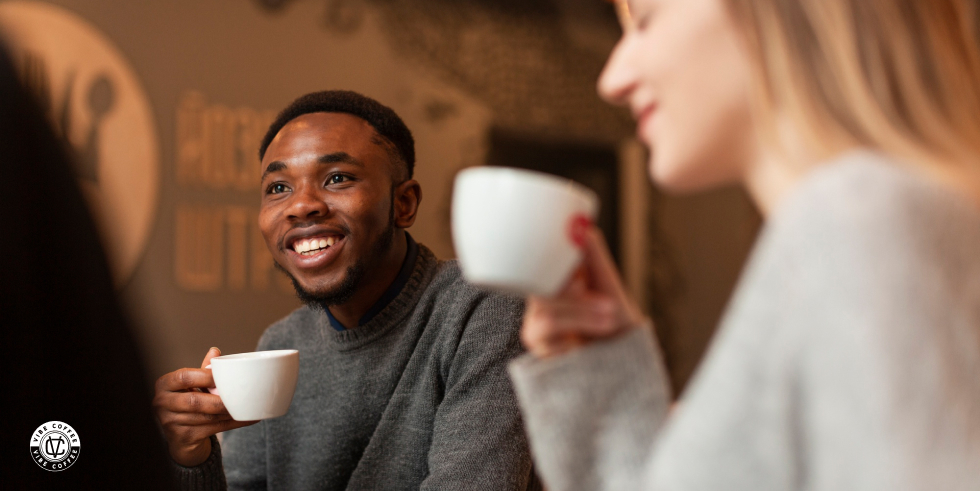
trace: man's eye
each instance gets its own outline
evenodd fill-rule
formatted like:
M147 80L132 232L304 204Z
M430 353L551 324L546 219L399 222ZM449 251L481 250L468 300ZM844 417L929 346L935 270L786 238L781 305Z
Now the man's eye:
M327 184L337 184L349 181L350 179L348 176L340 174L336 174L330 176L327 181Z
M289 189L285 184L279 183L273 183L268 189L268 194L279 194L288 191Z

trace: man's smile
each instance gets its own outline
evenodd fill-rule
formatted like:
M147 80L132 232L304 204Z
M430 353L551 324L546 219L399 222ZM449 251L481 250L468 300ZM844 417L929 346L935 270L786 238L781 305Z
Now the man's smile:
M292 281L301 300L308 304L337 306L348 304L357 294L366 297L354 307L367 309L372 297L383 292L382 285L372 284L392 281L389 274L374 274L381 270L397 271L405 258L405 249L393 250L396 229L408 226L413 219L396 221L396 211L408 210L412 218L419 199L418 185L398 166L408 162L394 162L388 147L371 124L358 116L341 112L316 112L302 114L283 124L269 141L261 163L263 169L259 228L276 264ZM404 204L396 200L398 185L406 190ZM353 316L352 326L361 316Z
M289 248L296 252L306 256L313 255L319 252L323 251L332 246L338 241L342 239L342 236L331 236L321 237L302 238L295 241Z
M285 235L282 249L288 261L300 269L310 269L319 268L329 265L340 253L346 241L346 236L338 231L317 227L312 228L295 230Z

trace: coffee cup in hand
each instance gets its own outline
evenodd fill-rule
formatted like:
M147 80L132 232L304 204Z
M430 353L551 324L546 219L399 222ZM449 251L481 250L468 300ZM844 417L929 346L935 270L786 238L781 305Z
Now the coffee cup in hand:
M567 179L534 171L501 167L477 167L461 171L456 177L452 203L452 233L455 247L465 278L475 285L516 293L549 296L556 294L567 281L582 258L581 242L588 227L596 217L599 207L599 197L590 189Z
M272 350L219 356L211 359L210 369L217 389L217 393L231 416L237 421L252 421L278 417L287 413L294 394L299 372L299 356L297 350Z

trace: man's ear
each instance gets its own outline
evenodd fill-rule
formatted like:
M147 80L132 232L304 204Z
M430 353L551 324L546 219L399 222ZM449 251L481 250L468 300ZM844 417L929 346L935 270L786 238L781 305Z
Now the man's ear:
M414 224L422 197L421 185L415 179L410 179L395 187L393 195L394 219L394 223L397 228L406 229L410 227Z

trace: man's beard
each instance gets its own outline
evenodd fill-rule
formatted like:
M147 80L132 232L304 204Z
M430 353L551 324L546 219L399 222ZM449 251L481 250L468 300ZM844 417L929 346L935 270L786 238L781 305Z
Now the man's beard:
M351 299L356 292L367 270L367 264L377 265L383 263L383 258L391 250L395 230L394 219L393 194L387 227L373 244L369 251L368 255L361 258L347 268L346 275L339 285L325 292L315 292L305 289L292 274L291 274L276 261L274 261L274 266L288 277L291 281L299 299L313 309L325 310L329 306L344 304Z

